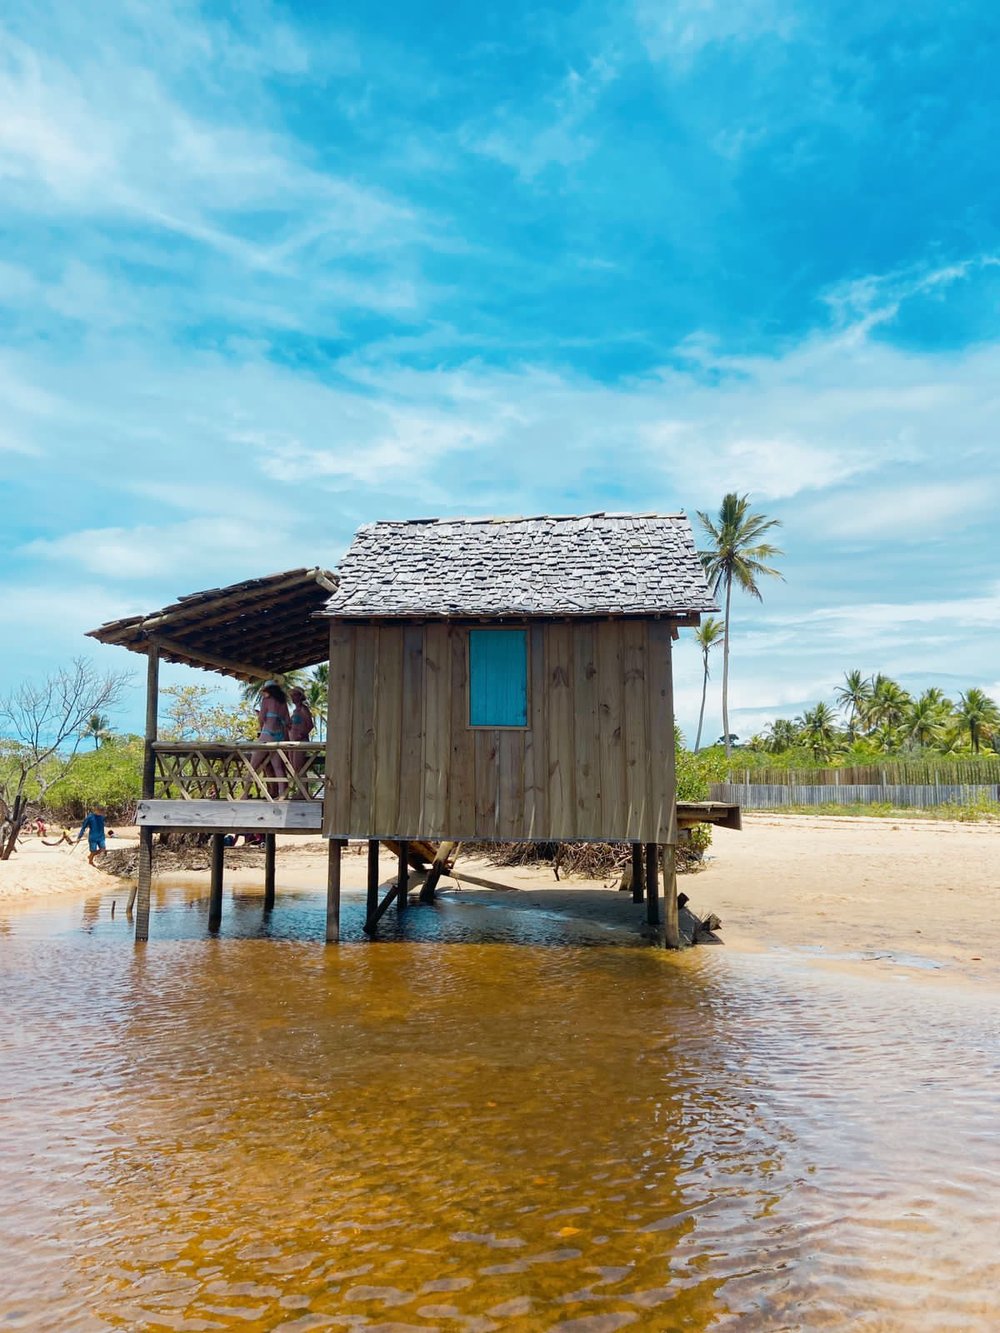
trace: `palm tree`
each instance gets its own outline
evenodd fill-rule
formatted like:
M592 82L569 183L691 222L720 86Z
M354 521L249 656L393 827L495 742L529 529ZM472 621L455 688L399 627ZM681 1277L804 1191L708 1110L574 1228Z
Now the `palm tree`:
M102 742L110 738L112 734L110 727L110 720L107 716L100 713L92 713L80 733L82 739L93 738L96 751Z
M307 679L307 684L305 688L306 698L311 710L320 723L318 734L321 739L325 729L328 702L328 663L321 663L313 668Z
M832 708L824 702L820 702L812 709L805 712L800 720L801 739L811 750L815 759L828 761L840 742L836 726L836 716Z
M981 741L990 739L1000 727L1000 709L994 700L979 688L972 687L959 696L957 712L959 719L968 732L973 753L979 753Z
M866 707L863 720L866 730L870 734L880 728L898 729L903 723L908 710L912 704L911 696L897 682L879 672L872 680L871 694Z
M930 746L940 741L944 735L951 707L940 689L932 686L916 700L911 703L903 719L901 730L904 738L916 746L925 747Z
M768 530L780 525L780 521L750 512L748 495L740 496L734 492L724 495L716 522L699 510L698 517L712 544L709 550L698 552L715 595L725 588L724 629L724 657L722 691L723 730L727 758L732 753L728 711L731 594L734 582L745 592L762 602L762 597L756 581L762 575L782 577L779 571L763 563L784 552L761 539Z
M771 724L766 739L767 749L774 754L786 751L796 745L800 738L799 728L793 720L785 718L778 718Z
M701 649L703 661L703 688L695 748L695 754L699 751L702 731L709 674L709 652L724 634L724 626L722 621L709 615L696 630L695 639Z
M838 688L835 693L838 704L848 712L848 733L851 738L855 738L858 719L863 718L872 692L872 683L860 670L855 669L845 673L844 685Z

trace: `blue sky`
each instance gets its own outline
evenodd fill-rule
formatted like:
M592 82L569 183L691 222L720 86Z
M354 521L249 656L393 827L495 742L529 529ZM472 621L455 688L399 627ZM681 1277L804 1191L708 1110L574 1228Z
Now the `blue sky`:
M756 508L781 519L786 581L737 606L733 645L733 725L742 734L829 696L844 669L887 670L912 688L984 686L999 697L1000 571L995 557L1000 409L1000 178L995 168L1000 92L1000 9L989 3L867 3L683 0L676 3L468 6L374 2L348 10L315 3L196 4L193 0L119 0L93 7L11 1L0 19L0 456L3 549L0 690L84 651L111 667L137 660L82 639L83 630L114 616L155 608L178 594L300 564L335 564L358 523L377 518L456 514L715 509L727 489L750 493ZM677 654L678 717L690 731L698 709L700 659L686 634ZM139 689L119 721L139 724Z

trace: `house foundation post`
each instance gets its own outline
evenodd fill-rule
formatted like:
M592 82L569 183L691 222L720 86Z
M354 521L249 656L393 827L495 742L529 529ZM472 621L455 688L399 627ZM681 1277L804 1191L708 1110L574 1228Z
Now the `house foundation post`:
M369 933L373 929L378 908L379 868L379 844L377 840L369 840L368 845L367 872L367 892L365 930Z
M149 643L147 654L147 686L142 779L141 791L144 801L154 796L155 769L155 755L154 746L158 732L158 676L159 654L156 645ZM127 915L131 915L133 908L137 904L135 920L135 942L148 941L153 857L153 828L141 827L140 832L138 869L138 880L130 895L127 905Z
M338 943L340 938L340 915L341 893L342 857L345 841L340 839L330 839L328 847L327 902L326 909L326 932L325 937L327 943Z
M217 833L211 835L211 853L210 894L208 928L210 932L216 932L220 929L222 914L224 852L223 834Z
M680 941L676 868L676 846L667 843L663 848L664 935L664 942L667 948L680 949Z
M397 890L397 914L400 918L404 913L408 905L408 895L409 869L408 865L409 843L405 840L400 842L399 847Z
M632 902L641 903L644 899L644 873L642 844L634 841L631 848L632 886Z
M654 843L648 843L645 847L645 876L646 904L647 908L646 919L649 925L658 926L660 922L660 916L658 894L658 846Z
M264 911L272 911L275 904L275 879L276 835L268 832L265 836L264 896Z

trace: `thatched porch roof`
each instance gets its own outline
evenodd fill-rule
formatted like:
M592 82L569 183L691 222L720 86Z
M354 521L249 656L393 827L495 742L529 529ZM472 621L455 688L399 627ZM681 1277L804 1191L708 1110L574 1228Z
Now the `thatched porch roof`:
M318 568L293 570L188 595L154 613L111 621L88 633L91 638L147 655L150 644L156 645L162 659L211 670L246 681L265 678L327 660L329 649L329 622L316 616L337 586L337 574Z

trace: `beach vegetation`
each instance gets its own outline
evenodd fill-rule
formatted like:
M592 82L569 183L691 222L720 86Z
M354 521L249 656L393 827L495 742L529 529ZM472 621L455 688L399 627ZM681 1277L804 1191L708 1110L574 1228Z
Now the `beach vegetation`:
M14 851L18 834L26 817L29 799L44 801L49 790L69 769L87 732L87 724L95 715L101 716L119 702L131 678L123 673L99 673L88 660L76 658L68 667L57 670L38 682L24 682L0 699L0 860L7 860Z

